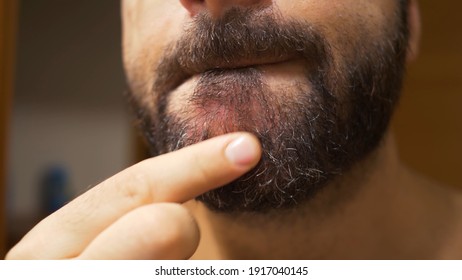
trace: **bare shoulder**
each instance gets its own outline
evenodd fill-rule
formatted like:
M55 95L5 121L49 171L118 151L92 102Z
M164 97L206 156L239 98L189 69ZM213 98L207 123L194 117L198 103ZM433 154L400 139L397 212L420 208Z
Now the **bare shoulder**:
M425 258L436 259L462 259L462 187L452 187L433 180L412 171L407 174L411 174L409 182L412 187L421 210L420 214L424 225L420 230L426 234L426 245L428 250Z
M443 186L439 186L445 189L444 190L447 194L449 206L451 210L450 217L448 217L447 222L450 223L448 226L449 231L447 233L447 237L445 241L439 258L444 259L462 259L462 188L458 188Z
M456 226L454 234L455 242L454 247L455 251L454 253L454 257L458 259L462 259L462 189L457 189L457 191L454 191L453 198L454 196L455 213L457 218L456 219Z

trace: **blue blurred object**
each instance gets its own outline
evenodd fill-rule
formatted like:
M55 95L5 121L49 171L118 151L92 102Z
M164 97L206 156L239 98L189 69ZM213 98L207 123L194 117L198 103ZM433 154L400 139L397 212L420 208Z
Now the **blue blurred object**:
M48 168L43 174L41 183L42 197L42 209L46 215L50 214L54 212L63 206L68 202L69 198L69 178L67 170L63 166L58 165Z

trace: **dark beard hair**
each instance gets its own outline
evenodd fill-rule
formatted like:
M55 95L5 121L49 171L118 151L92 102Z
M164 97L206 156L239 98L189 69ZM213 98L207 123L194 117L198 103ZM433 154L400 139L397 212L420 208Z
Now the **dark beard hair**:
M146 138L154 155L170 152L217 135L238 131L249 131L260 139L263 149L262 160L251 172L223 187L209 192L197 198L212 210L223 212L255 212L264 213L274 209L287 209L305 203L336 177L343 174L377 148L386 130L401 89L407 43L407 17L404 11L399 16L401 21L391 25L397 28L383 32L384 40L372 43L364 40L362 47L344 44L352 53L342 58L340 66L334 66L334 56L321 31L308 23L284 20L277 17L273 11L267 13L254 9L232 8L219 21L214 21L205 14L199 15L192 26L178 42L167 51L156 71L158 75L154 87L157 111L142 110L143 105L133 99ZM274 92L265 84L260 69L252 67L235 69L213 69L219 63L259 57L282 57L294 54L307 62L306 79L310 89L304 84L297 85L295 98L278 99L284 92ZM209 69L201 75L198 85L182 112L168 112L170 93L178 82L201 69Z

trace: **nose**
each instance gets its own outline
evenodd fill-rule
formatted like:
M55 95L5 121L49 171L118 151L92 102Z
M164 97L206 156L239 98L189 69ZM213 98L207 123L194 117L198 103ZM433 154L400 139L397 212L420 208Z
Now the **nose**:
M180 0L181 3L190 14L192 16L204 11L209 13L213 18L219 18L223 13L225 11L230 8L239 6L242 7L263 7L267 6L271 4L272 0Z

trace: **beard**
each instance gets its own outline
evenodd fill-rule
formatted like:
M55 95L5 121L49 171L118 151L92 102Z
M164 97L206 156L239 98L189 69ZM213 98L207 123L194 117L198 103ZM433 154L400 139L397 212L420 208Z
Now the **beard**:
M389 30L384 30L378 40L373 41L367 36L358 40L358 44L343 43L345 50L340 56L333 53L334 46L330 45L320 29L310 23L282 19L273 11L265 12L249 9L233 8L218 20L213 20L205 14L200 14L177 42L169 46L156 70L155 83L153 87L154 109L149 109L133 95L132 101L142 129L153 155L170 152L221 134L239 131L251 132L260 139L263 152L261 160L253 170L229 184L198 197L209 209L220 212L235 213L252 212L263 213L276 209L289 209L307 203L332 181L348 171L377 148L386 131L401 89L407 43L407 18L403 8L396 16ZM245 61L264 57L294 57L304 62L303 81L295 83L289 88L276 87L269 85L261 68L257 66L234 67L236 61ZM194 91L181 101L181 109L170 104L177 101L172 91L191 76L200 72Z

